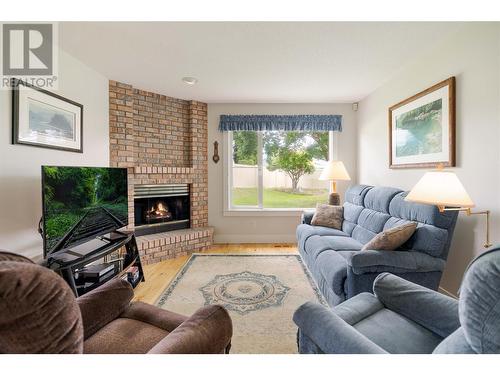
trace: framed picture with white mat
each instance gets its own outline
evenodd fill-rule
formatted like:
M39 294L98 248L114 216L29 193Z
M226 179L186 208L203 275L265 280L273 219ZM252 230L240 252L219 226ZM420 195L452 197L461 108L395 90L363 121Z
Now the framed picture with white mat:
M13 110L12 133L12 143L83 153L83 105L56 94L39 88L20 80L13 80Z

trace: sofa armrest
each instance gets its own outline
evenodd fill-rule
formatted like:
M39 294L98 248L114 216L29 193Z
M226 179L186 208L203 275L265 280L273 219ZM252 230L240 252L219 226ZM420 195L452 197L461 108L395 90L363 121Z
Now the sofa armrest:
M134 295L132 286L126 281L120 278L116 278L106 283L92 291L76 299L81 312L84 330L84 340L91 336L107 324L123 313L128 307Z
M415 251L395 251L373 250L362 250L353 253L347 258L348 266L351 267L354 274L389 272L397 273L416 272L424 272L443 271L445 264L443 259L433 257L427 254Z
M219 354L228 352L232 335L232 322L228 313L222 306L216 305L211 305L200 308L192 315L152 348L148 353L151 354Z
M332 354L387 354L387 352L376 344L367 338L339 317L331 310L324 306L311 302L307 302L299 307L294 314L293 319L302 334L306 336L320 348L323 353Z
M446 337L460 327L458 308L458 301L442 294L388 273L382 273L375 279L373 289L376 296L385 307L421 325L442 337Z
M301 218L301 224L307 224L311 225L311 221L314 215L315 211L316 210L306 210L308 211L303 211Z

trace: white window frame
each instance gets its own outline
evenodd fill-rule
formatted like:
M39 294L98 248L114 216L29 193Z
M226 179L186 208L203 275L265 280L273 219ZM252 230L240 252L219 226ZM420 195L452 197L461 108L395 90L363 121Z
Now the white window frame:
M233 141L233 131L227 131L223 133L223 150L222 154L223 170L223 216L299 216L306 208L263 208L263 157L262 132L258 131L258 152L257 156L258 162L258 206L233 206L231 203L231 195L233 179L232 173L233 169L232 145ZM338 138L334 131L329 131L329 159L333 160L337 159L337 146Z

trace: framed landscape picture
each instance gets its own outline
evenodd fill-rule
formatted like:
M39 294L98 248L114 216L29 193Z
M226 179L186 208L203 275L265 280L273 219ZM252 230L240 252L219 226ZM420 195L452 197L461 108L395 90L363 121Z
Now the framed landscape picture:
M389 168L427 168L439 165L451 167L455 165L455 78L451 77L389 108Z
M83 106L80 104L50 92L38 88L19 80L15 80L13 87L13 122L12 137L13 144L21 144L83 153Z

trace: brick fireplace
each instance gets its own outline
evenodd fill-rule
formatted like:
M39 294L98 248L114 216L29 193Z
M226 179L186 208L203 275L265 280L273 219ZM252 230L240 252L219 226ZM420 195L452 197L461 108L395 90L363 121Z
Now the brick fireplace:
M190 213L188 228L163 231L138 237L138 243L143 263L148 264L206 249L213 242L213 228L208 227L207 114L207 104L199 102L183 100L137 89L130 85L114 81L109 81L109 92L110 166L128 168L129 222L132 229L136 220L134 206L134 194L146 187L153 189L168 186L188 186Z

